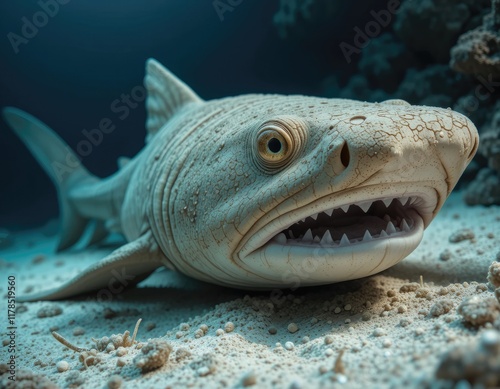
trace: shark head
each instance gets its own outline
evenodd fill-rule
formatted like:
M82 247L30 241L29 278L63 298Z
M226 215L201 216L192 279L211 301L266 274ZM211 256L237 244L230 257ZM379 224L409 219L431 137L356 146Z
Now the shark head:
M477 150L478 138L476 128L465 116L448 109L412 105L400 100L373 103L299 96L250 95L206 102L203 124L196 129L197 146L193 149L184 135L185 148L190 153L178 168L173 216L172 239L181 248L174 257L182 259L175 264L183 272L206 281L243 288L272 288L325 284L369 276L396 264L411 253L421 241L424 230L434 218ZM195 118L195 112L186 115Z

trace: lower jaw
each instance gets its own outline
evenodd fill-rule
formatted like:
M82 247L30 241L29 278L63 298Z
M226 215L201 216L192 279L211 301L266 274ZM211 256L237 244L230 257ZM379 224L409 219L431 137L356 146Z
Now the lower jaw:
M241 264L249 273L240 286L253 289L292 288L333 283L356 279L372 275L382 271L394 265L409 255L419 244L423 236L424 224L421 217L415 217L411 231L403 235L396 235L381 239L375 239L369 242L357 243L345 246L323 247L319 244L303 245L281 245L272 241L242 260Z

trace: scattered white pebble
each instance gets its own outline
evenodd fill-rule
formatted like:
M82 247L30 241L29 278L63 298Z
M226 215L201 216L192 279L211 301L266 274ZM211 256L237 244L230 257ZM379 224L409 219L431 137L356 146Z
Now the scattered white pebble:
M56 367L58 372L64 372L68 370L69 370L69 363L63 360L56 363Z
M333 355L334 353L334 352L331 348L327 348L325 351L325 355L329 357Z
M389 339L384 339L382 343L383 347L386 348L390 348L392 345L392 341Z
M298 324L292 323L290 323L287 328L290 333L294 333L298 331L299 329L297 325Z
M289 341L287 341L284 346L285 348L285 349L289 350L293 350L294 348L294 343Z
M230 322L227 322L224 327L224 329L226 333L230 333L230 332L234 331L235 327L234 323Z
M210 370L208 366L203 366L197 369L197 374L200 376L205 376L209 374L210 374Z
M217 329L216 332L216 336L221 336L225 333L223 329Z
M332 336L328 335L326 337L325 335L324 342L325 344L329 344L333 343L334 339Z
M336 307L334 311L335 314L337 314L341 312L341 308L340 307Z
M380 337L386 335L386 333L384 329L380 328L376 328L373 332L373 335L376 337Z
M344 310L346 311L350 311L352 308L351 304L347 304L346 306L345 304Z

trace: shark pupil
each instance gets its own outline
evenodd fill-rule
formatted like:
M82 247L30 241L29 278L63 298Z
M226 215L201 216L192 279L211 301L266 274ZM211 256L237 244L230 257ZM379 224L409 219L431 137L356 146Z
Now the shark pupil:
M273 153L278 153L281 151L282 147L281 141L276 138L271 138L268 142L268 149Z

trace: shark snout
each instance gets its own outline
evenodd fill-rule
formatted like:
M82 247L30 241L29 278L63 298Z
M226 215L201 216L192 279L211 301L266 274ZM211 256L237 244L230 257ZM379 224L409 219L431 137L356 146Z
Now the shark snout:
M345 129L339 132L344 136L342 142L337 141L337 145L329 158L336 171L344 169L339 176L346 186L412 182L433 182L445 196L449 194L474 155L478 146L478 136L476 127L468 118L450 110L437 108L396 106L388 111L371 116L367 115L362 121L357 117L349 120Z

